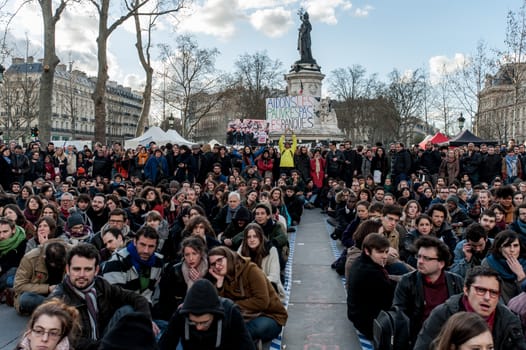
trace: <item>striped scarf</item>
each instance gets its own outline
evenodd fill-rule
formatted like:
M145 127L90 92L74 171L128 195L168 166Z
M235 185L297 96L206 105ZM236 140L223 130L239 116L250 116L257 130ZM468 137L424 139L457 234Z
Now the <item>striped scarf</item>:
M66 275L65 282L71 289L75 294L86 302L87 307L89 316L90 324L92 330L91 335L92 340L97 340L99 339L97 323L98 317L97 294L95 287L95 280L87 287L81 290L77 289L71 282L68 275L67 277Z

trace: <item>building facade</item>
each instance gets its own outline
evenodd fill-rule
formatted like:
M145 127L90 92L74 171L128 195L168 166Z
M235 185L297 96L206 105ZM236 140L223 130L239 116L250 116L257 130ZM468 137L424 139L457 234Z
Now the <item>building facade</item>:
M55 71L53 92L52 113L50 117L51 133L51 140L93 140L94 134L95 117L94 106L91 96L95 86L95 78L90 78L83 72L69 68L63 64L59 64ZM14 58L11 65L5 72L0 94L0 129L3 133L3 140L12 139L22 142L26 142L31 138L30 129L34 126L38 127L38 114L40 79L43 69L41 60L35 61L31 56L26 59ZM107 114L106 125L107 143L122 141L135 137L135 131L142 108L142 95L112 81L108 81L106 95Z
M526 138L526 64L509 64L501 67L495 75L487 75L485 85L479 95L479 110L476 116L474 129L476 134L481 138L494 140L505 143L512 138L519 142L523 142Z

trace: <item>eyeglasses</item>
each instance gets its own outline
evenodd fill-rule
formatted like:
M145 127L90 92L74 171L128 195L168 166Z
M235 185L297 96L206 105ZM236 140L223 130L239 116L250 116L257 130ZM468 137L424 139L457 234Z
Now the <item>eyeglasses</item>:
M210 319L206 321L203 321L199 322L188 320L188 324L191 326L202 326L200 327L206 328L210 326L213 321L213 318Z
M125 221L121 220L114 220L110 219L108 222L112 224L118 223L122 223Z
M47 334L49 338L57 339L61 337L62 336L62 332L58 330L46 330L41 328L31 329L32 334L37 337L42 337L46 334Z
M478 286L472 285L473 288L476 294L480 296L484 296L488 293L491 298L497 298L500 294L501 293L497 290L490 289Z
M419 260L421 259L426 262L433 261L437 261L440 259L438 258L429 257L427 256L418 254L417 256L416 254L416 259Z
M210 261L210 266L212 267L216 267L218 264L222 266L224 262L225 258L226 257L219 257L219 258L214 261L215 262Z

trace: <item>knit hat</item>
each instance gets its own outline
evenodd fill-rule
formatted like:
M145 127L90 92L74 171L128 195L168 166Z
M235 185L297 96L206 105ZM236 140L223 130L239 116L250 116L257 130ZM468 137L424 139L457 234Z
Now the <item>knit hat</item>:
M452 195L450 196L446 199L446 203L449 202L454 202L457 207L459 206L459 201L457 196L456 195Z
M180 310L180 314L187 314L191 313L197 315L202 315L206 313L210 313L224 316L224 310L218 296L217 291L213 284L209 281L204 279L198 279L189 290L184 300L183 305Z
M239 208L234 214L232 218L233 221L243 220L247 222L251 221L252 218L251 215L250 211L245 207L244 206L240 206Z
M152 328L152 321L144 313L138 312L132 312L123 316L116 324L102 339L98 350L117 350L121 349L132 350L159 350Z
M70 228L77 225L84 225L84 221L81 215L74 213L70 215L67 220L67 227Z

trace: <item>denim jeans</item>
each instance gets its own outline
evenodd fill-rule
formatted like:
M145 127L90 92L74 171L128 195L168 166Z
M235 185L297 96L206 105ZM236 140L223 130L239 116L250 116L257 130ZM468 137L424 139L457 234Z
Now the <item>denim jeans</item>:
M45 296L36 293L30 292L23 292L19 298L19 309L20 313L25 315L29 315L45 300Z
M2 291L7 288L12 288L14 283L14 279L16 272L17 268L13 267L8 270L3 274L1 275L0 280L0 291Z
M277 323L274 319L265 316L261 316L249 321L246 325L247 329L251 336L255 341L260 339L264 342L270 341L278 336L282 330L282 326Z

